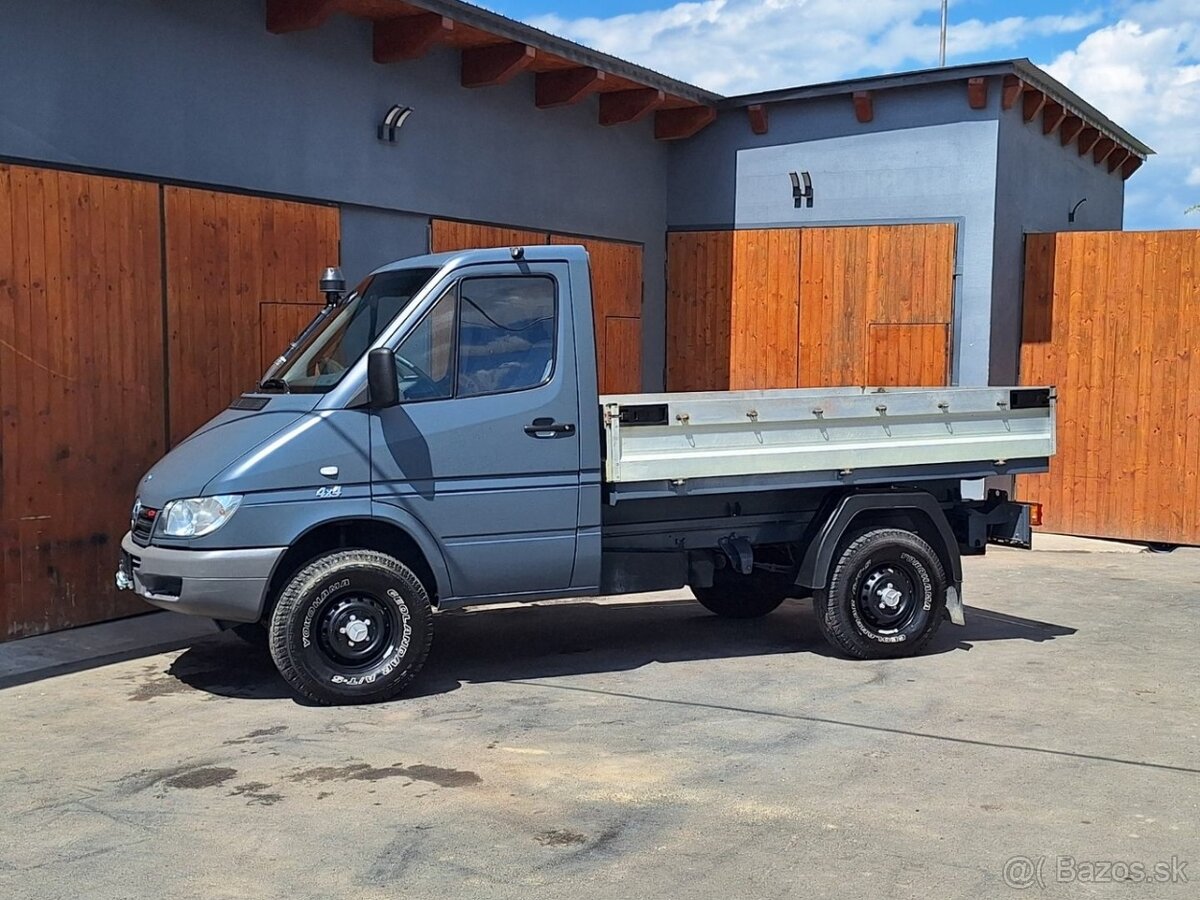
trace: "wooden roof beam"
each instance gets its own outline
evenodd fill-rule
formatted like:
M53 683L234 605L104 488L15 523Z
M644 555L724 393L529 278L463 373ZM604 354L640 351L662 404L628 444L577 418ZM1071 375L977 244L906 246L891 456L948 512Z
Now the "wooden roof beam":
M392 63L420 58L425 55L434 47L445 42L453 33L455 24L452 19L436 14L429 13L406 17L377 21L373 28L373 58L376 63Z
M569 105L577 103L599 90L607 79L605 73L594 68L586 67L573 68L543 72L536 74L535 95L536 107L544 109Z
M757 135L764 135L768 133L769 129L769 118L767 105L762 104L754 104L747 107L747 113L752 132Z
M1043 110L1042 126L1043 134L1048 136L1053 134L1063 123L1067 114L1065 109L1061 104L1054 101L1047 101Z
M988 94L988 79L985 77L973 77L968 79L967 84L967 95L970 108L979 110L987 108Z
M872 121L874 116L873 109L873 99L871 91L857 91L853 93L853 100L857 122L864 123L868 123Z
M1133 175L1143 164L1144 160L1136 155L1131 154L1121 166L1121 174L1123 179L1127 179Z
M1082 118L1072 115L1068 115L1061 126L1060 133L1061 144L1065 147L1078 137L1083 129L1085 124Z
M461 83L463 87L474 88L504 84L528 68L536 59L536 50L532 47L518 42L507 42L499 44L467 49L462 52L461 73Z
M1006 111L1012 108L1020 97L1025 87L1022 81L1016 75L1006 75L1003 80L1002 97L1002 109Z
M1132 151L1119 146L1108 157L1107 164L1109 173L1113 173L1119 168L1133 155Z
M657 111L655 115L655 138L664 141L685 139L693 136L716 120L717 112L715 108L706 106L694 106Z
M1026 123L1030 122L1040 113L1047 103L1047 98L1045 94L1038 90L1026 87L1022 97L1023 111L1023 118Z
M1098 165L1108 158L1117 145L1113 139L1105 137L1098 141L1093 150L1093 162Z
M1100 138L1100 132L1096 128L1088 126L1082 129L1079 135L1078 142L1078 152L1081 157L1092 151L1096 145Z
M266 27L271 33L280 34L312 29L321 26L341 5L340 0L267 0L266 11Z
M610 126L635 122L641 120L650 113L660 108L666 101L666 96L663 91L651 88L638 88L601 94L600 99L599 123L604 126Z

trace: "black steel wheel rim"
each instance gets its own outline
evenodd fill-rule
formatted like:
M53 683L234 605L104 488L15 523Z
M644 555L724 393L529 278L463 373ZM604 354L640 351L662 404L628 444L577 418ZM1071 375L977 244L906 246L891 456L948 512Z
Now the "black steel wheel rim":
M855 600L861 621L870 628L880 632L895 632L907 626L920 607L918 588L920 581L908 566L895 561L877 563L863 573Z
M399 631L398 616L393 606L368 593L354 591L331 598L318 613L317 645L329 663L344 669L368 669L389 655L393 648L392 636Z

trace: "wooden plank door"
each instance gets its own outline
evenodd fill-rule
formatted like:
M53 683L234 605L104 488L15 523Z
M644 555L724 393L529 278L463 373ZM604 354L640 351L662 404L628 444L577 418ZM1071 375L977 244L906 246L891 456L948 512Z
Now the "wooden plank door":
M283 349L295 334L278 341L279 311L271 309L264 320L263 303L312 306L312 312L292 311L287 326L309 318L324 301L316 289L321 270L338 262L340 219L336 207L169 186L165 190L169 398L170 439L176 443L228 405L239 393L252 387L263 373L262 360L266 340L279 344L274 354Z
M1200 544L1200 231L1087 232L1027 236L1020 380L1026 385L1055 385L1058 397L1058 445L1048 474L1019 478L1019 496L1044 503L1044 529L1052 532L1169 543Z
M600 393L635 393L641 390L642 360L643 249L641 245L555 234L550 239L553 244L582 244L590 256L594 325L596 340L598 380Z
M940 386L950 383L950 327L953 315L956 226L948 223L883 226L811 228L800 229L800 310L798 386Z
M666 339L667 347L666 385L668 392L728 390L730 381L730 318L732 309L734 232L727 231L669 233L668 238L667 303Z
M547 244L550 236L547 232L440 219L434 219L431 224L431 252L436 253L467 249L477 249Z
M138 479L164 451L163 345L158 186L143 182L13 166L0 166L0 623L0 641L145 610L145 604L115 591L112 576Z

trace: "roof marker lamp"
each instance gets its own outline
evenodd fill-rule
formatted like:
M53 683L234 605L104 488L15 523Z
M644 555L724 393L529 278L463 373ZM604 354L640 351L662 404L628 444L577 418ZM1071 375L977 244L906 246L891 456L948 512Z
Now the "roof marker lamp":
M242 495L220 495L216 496L175 500L168 504L163 513L164 520L163 533L169 537L194 538L207 535L215 531L227 522L238 508L242 499Z

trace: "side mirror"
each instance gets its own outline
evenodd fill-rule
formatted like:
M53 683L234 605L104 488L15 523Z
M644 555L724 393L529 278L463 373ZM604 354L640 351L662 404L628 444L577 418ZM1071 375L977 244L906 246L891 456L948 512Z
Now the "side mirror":
M398 405L400 401L398 375L395 354L387 348L377 348L370 351L368 358L368 402L371 409L384 409Z

